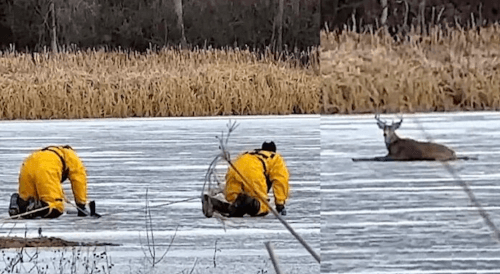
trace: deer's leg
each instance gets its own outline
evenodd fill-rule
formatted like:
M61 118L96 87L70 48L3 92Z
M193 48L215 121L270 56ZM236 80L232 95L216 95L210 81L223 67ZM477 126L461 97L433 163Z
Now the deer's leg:
M356 162L361 161L393 161L395 160L390 157L386 156L382 156L384 157L365 158L352 158L352 161Z
M377 161L395 161L392 157L388 156L385 156L381 157L376 157L374 158L376 162Z
M463 156L459 157L456 157L457 160L478 160L478 158L476 157Z

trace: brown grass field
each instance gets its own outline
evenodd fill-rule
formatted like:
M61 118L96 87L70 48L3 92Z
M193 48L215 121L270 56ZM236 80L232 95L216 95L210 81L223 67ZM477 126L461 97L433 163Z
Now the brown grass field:
M194 116L235 115L302 114L320 113L320 77L317 70L300 68L287 61L277 61L273 58L259 58L249 51L237 50L163 50L144 54L121 52L85 51L55 54L39 54L3 53L0 57L0 119L75 119L80 118Z
M500 110L500 28L498 24L476 30L448 29L444 30L436 28L431 30L429 35L419 35L414 31L408 35L408 41L400 43L382 32L359 34L351 32L322 32L320 58L322 80L321 91L321 113L330 114L336 113L405 112L491 110Z
M406 42L398 42L381 31L375 33L333 32L321 32L320 75L312 68L300 68L287 61L278 62L273 58L260 58L247 50L165 50L143 54L123 52L83 51L49 54L4 53L0 55L0 119L54 119L191 116L345 113L450 111L471 110L500 110L500 28L498 24L476 30L448 29L432 29L429 35L420 35L415 31L408 34Z

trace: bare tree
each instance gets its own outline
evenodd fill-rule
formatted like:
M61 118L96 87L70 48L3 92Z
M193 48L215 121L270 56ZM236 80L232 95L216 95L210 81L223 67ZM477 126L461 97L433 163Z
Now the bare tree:
M382 10L381 19L380 17L382 27L385 27L387 23L388 11L388 1L386 0L381 0L381 4Z
M183 13L182 0L174 0L176 13L177 15L178 20L177 21L178 28L180 29L181 33L181 46L182 48L186 48L187 46L187 42L185 36L184 26L183 21Z
M283 23L284 5L284 0L279 0L278 15L278 50L281 51L282 49L282 39L283 33L282 35L283 29Z
M419 6L419 10L418 21L421 28L421 33L424 34L425 34L425 12L426 0L420 0Z
M56 21L55 6L54 1L52 1L50 2L50 6L51 20L52 18L51 25L52 33L51 46L53 54L58 52L57 43L56 23Z
M158 16L159 19L160 29L164 32L159 34L161 38L158 38L158 43L162 43L164 47L167 46L168 42L168 30L167 17L168 11L171 7L165 2L169 0L155 0L153 6L157 9L157 13L155 13L155 16Z
M282 48L282 38L283 20L284 4L284 0L278 0L278 8L273 25L273 29L272 42L275 46L276 45L275 50L279 52L281 52ZM275 30L277 27L277 39L275 39ZM274 44L276 40L278 40L276 44Z
M292 0L293 20L293 25L292 23L293 29L293 37L295 41L294 50L294 52L297 47L297 39L300 26L300 0Z

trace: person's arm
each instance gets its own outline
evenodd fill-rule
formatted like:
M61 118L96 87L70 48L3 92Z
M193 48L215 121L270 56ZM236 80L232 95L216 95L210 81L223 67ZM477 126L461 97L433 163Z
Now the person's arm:
M71 149L64 148L65 158L67 168L69 169L68 178L70 180L75 201L78 207L85 206L87 199L87 176L85 167L83 163L74 151Z
M285 162L283 158L279 154L275 154L275 156L268 160L269 165L268 166L268 174L270 181L271 179L275 200L275 204L280 206L284 206L289 196L290 189L289 188L289 172Z

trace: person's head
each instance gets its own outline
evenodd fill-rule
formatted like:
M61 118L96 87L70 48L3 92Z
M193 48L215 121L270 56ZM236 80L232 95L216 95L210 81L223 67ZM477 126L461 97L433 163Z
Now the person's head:
M276 146L274 142L272 141L270 142L265 142L262 144L262 148L261 149L266 151L275 152L276 152Z

